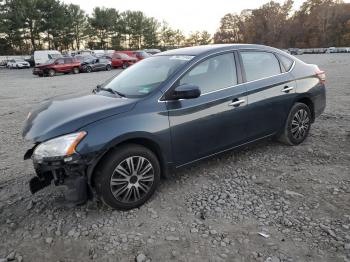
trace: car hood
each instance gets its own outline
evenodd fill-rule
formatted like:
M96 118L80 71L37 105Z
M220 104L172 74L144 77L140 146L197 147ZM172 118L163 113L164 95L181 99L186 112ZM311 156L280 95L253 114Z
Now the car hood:
M23 137L36 143L44 141L58 136L77 131L84 126L91 123L104 118L131 110L135 103L135 100L116 97L114 96L107 96L96 94L89 95L78 97L63 97L59 99L43 102L40 106L29 113L24 126L23 133Z

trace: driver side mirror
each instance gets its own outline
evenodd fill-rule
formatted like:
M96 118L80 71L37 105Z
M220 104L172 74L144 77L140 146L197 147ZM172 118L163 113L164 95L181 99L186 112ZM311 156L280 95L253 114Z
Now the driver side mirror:
M187 99L191 99L198 98L201 94L201 92L198 86L191 84L184 84L175 88L170 96L171 101L172 100Z

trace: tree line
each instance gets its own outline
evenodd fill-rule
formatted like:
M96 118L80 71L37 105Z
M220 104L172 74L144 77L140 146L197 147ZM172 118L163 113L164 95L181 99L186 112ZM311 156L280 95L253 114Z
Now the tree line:
M230 43L234 42L263 44L281 48L297 47L298 48L311 48L337 46L350 46L350 4L337 0L306 0L296 12L292 10L293 4L293 0L287 0L282 4L272 1L256 9L250 10L244 10L239 14L227 13L221 20L219 30L214 34L214 43Z
M208 44L212 41L211 35L206 31L191 33L187 38L182 31L173 29L164 21L160 22L153 17L149 17L140 11L130 11L120 12L113 8L95 7L91 15L87 15L78 5L62 3L58 0L0 0L0 55L9 54L27 54L33 51L43 49L70 50L86 48L93 49L126 49L159 48L163 49L183 46L187 45Z
M293 1L287 0L282 4L272 1L258 8L249 10L243 10L240 14L228 13L221 19L219 28L213 36L206 31L195 31L186 37L181 30L171 28L166 21L159 22L156 18L146 16L142 11L127 11L121 12L113 8L95 7L91 15L86 14L78 5L64 3L59 0L0 0L0 55L13 54L28 54L36 50L45 49L70 50L87 48L92 49L130 49L153 48L167 49L185 46L202 45L212 43L251 43L264 44L282 48L295 47L304 48L313 47L350 46L350 5L338 0L306 0L297 11L292 11Z

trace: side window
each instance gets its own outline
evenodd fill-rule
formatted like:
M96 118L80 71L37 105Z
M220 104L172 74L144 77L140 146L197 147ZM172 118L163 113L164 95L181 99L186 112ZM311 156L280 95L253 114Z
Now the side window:
M64 64L64 59L57 59L56 62L58 64Z
M290 70L292 66L294 61L291 59L285 56L281 55L278 54L279 60L280 58L281 63L283 66L286 72Z
M229 53L227 54L219 55L208 59L204 61L197 65L183 76L179 84L192 84L197 85L200 89L202 94L228 87L233 86L237 84L237 78L236 67L233 53Z
M64 58L65 65L66 64L71 64L72 62L72 58Z
M246 80L251 81L269 77L280 74L281 70L279 62L275 55L272 53L256 51L248 52L243 51L241 54L246 75Z

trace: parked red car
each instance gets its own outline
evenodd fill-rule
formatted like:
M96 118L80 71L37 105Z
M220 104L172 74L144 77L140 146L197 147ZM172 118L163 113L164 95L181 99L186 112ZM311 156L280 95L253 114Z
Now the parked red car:
M137 58L138 61L144 59L148 57L150 57L150 55L144 51L140 50L136 51L118 51L118 53L123 53L128 55L129 56Z
M65 57L61 58L56 58L48 60L45 64L41 64L34 67L33 72L34 75L43 76L53 76L57 74L55 73L68 73L73 72L71 73L77 74L81 71L79 69L80 65L80 61L74 58L70 57Z
M130 56L124 53L119 52L115 52L112 56L112 65L115 69L117 67L121 67L124 69L133 64L137 62L138 60L137 58L133 57Z

